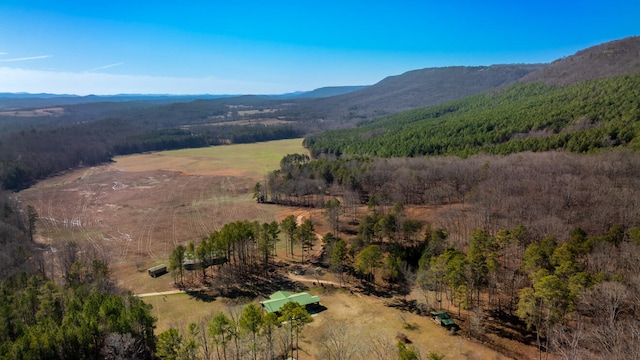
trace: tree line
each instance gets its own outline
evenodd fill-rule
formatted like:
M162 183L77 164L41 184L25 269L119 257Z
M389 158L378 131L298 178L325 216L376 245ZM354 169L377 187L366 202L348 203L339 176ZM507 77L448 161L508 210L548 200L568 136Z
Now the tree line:
M214 231L197 243L192 241L184 245L177 245L170 255L168 268L173 273L175 285L183 286L187 283L215 284L222 284L223 288L219 289L224 292L232 290L232 283L241 284L243 277L264 277L269 275L269 270L273 268L278 243L284 238L284 245L286 254L304 261L305 255L313 246L317 240L312 219L307 218L299 224L295 216L291 215L285 218L279 223L275 221L268 223L253 222L241 220L226 224L219 230ZM189 271L196 267L198 271Z
M580 228L574 228L561 240L552 236L541 236L521 225L495 231L476 228L465 242L453 241L447 229L433 227L430 223L409 218L400 205L396 204L386 215L376 215L374 211L360 220L357 233L346 241L329 233L323 239L329 268L342 278L344 273L363 275L352 277L350 281L363 281L380 291L403 295L415 287L421 294L416 311L425 315L431 310L448 309L461 318L462 332L468 336L490 342L489 334L506 335L495 328L509 326L516 334L512 339L536 345L541 355L552 353L568 359L598 357L631 358L640 342L640 316L636 304L640 294L638 263L640 259L640 226L625 228L616 225L601 233L591 235Z
M0 188L16 191L29 187L37 181L69 169L106 163L114 156L145 152L230 144L258 142L301 137L306 134L305 125L293 122L270 125L256 124L233 126L235 104L244 101L250 104L247 109L261 108L266 100L244 98L239 99L196 100L191 102L164 104L143 101L91 103L64 106L59 114L47 116L0 116ZM265 116L258 114L250 116Z
M483 228L492 232L521 225L542 236L549 235L565 239L572 227L580 227L591 233L605 233L614 223L626 229L637 226L640 213L637 191L640 165L640 155L635 152L623 150L585 156L563 152L532 153L528 152L504 156L477 155L466 159L454 157L402 158L383 159L370 157L324 157L312 160L304 155L291 155L284 158L279 169L272 172L259 188L267 201L279 204L321 208L334 197L340 199L344 213L349 218L361 204L370 204L384 213L398 202L404 205L431 206L438 214L436 225L450 230L454 240L464 242L476 228Z

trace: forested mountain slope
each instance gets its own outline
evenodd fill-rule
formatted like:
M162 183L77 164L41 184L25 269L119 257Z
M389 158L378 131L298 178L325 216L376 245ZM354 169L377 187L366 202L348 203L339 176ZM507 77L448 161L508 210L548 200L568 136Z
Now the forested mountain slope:
M503 90L489 92L438 106L404 112L364 124L355 129L330 132L305 139L305 144L315 156L325 153L334 154L367 154L386 157L398 157L428 155L453 155L466 156L481 152L497 154L505 154L523 151L541 151L561 149L577 152L586 152L600 148L625 146L640 150L640 73L611 78L589 81L567 86L557 86L538 84L517 84Z
M518 84L502 89L494 89L479 95L433 107L414 110L373 121L362 121L358 129L339 133L328 133L307 139L307 144L314 154L327 153L364 153L382 156L405 156L450 154L464 156L479 152L498 153L502 154L528 150L537 151L560 149L583 152L597 148L629 145L638 149L637 138L639 113L638 108L638 75L640 71L640 37L636 36L606 43L589 48L523 75ZM362 91L371 91L372 87Z
M404 110L444 103L515 82L524 76L545 66L540 64L514 64L470 67L457 66L438 68L429 68L411 71L395 76L388 77L376 84L344 95L313 100L296 104L290 111L304 118L322 118L325 128L350 127L361 120L399 112Z

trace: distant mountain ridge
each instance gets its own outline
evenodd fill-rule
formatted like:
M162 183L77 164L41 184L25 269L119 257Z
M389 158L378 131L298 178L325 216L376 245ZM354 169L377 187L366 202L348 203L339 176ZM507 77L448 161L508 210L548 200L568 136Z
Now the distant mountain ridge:
M299 104L294 113L306 120L317 118L329 123L335 122L334 127L349 127L360 121L412 109L444 103L516 82L538 82L555 85L560 84L565 85L592 79L609 77L622 74L640 72L640 36L634 36L605 43L580 51L573 55L557 60L550 64L514 64L483 66L455 66L412 70L399 75L389 76L370 86L333 86L285 94L257 95L252 98L240 95L206 95L123 94L106 96L90 96L13 93L0 93L0 109L47 107L99 102L146 101L161 104L207 100L233 99L232 103L237 104L244 99L263 101L292 100Z
M353 100L357 103L366 103L379 102L382 97L386 98L389 103L394 102L397 109L419 107L449 101L454 98L458 98L483 91L489 88L497 87L512 83L526 75L543 67L543 64L515 64L511 65L476 66L472 67L457 66L434 68L428 68L410 71L396 76L390 76L370 87L344 97ZM368 97L374 100L361 100ZM396 99L404 99L401 101L392 101Z
M529 73L543 68L545 64L509 64L507 65L477 66L473 67L459 66L436 68L428 68L410 71L399 75L387 77L375 84L360 90L339 96L312 100L304 104L305 110L309 111L319 118L329 121L337 121L341 124L337 127L346 127L358 121L415 108L439 104L458 99L494 88L514 83Z
M0 109L7 108L42 107L72 105L105 102L146 101L161 104L184 102L190 102L196 100L226 99L247 96L247 95L210 94L190 95L146 94L89 95L83 96L70 94L30 93L0 93ZM274 95L257 95L260 99L267 100L296 99L310 99L328 97L342 95L365 88L367 86L333 86L331 87L324 87L308 91L301 91L290 93Z
M309 91L303 91L287 94L272 96L269 97L274 98L297 99L323 98L342 95L366 88L368 86L332 86L326 87L319 88Z
M215 99L233 97L237 95L165 95L143 94L94 95L89 95L83 96L77 95L40 93L36 94L26 93L0 93L0 109L23 108L31 108L57 106L63 106L104 102L121 102L144 101L161 104L192 101L200 99Z

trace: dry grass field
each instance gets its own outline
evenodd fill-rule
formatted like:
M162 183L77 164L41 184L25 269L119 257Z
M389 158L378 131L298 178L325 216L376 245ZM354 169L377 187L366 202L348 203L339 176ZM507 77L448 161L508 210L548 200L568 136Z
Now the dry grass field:
M169 254L177 244L198 240L228 222L247 219L263 222L282 219L285 215L312 216L318 233L324 234L328 228L320 210L296 209L256 203L252 198L252 188L269 171L277 168L280 160L286 154L304 152L300 139L259 144L222 146L203 149L191 149L118 157L112 164L76 170L47 180L16 195L24 205L34 205L40 217L37 232L39 242L50 243L72 240L85 245L108 260L114 276L120 286L139 294L174 290L171 274L151 279L145 269L166 262ZM397 333L402 331L425 356L431 351L446 355L445 359L507 359L503 355L459 335L452 335L429 319L386 306L389 299L366 296L335 288L313 286L314 276L308 274L306 279L294 279L310 286L309 292L320 296L327 310L315 315L314 320L302 333L300 359L321 359L320 338L332 329L342 328L352 341L364 344L379 340L394 346ZM222 311L264 299L204 299L184 294L146 296L144 300L153 306L152 314L158 318L157 334L171 327L184 328L189 322L196 322ZM433 215L429 208L411 209L412 214L429 221ZM327 273L322 279L329 282L337 280ZM279 253L285 252L281 244Z
M47 108L29 110L0 111L0 116L7 116L26 117L30 117L53 116L59 116L64 114L65 112L64 108L60 107L53 107Z
M153 282L146 273L147 268L165 262L175 245L199 240L228 222L247 219L263 222L277 220L280 209L274 206L257 204L252 198L252 189L256 182L262 181L266 173L277 168L281 158L287 154L304 152L300 138L256 144L223 146L118 157L112 164L76 170L41 182L35 186L17 194L17 199L25 205L32 205L40 216L37 235L41 242L59 242L71 240L85 244L107 259L119 285L136 293L169 290L173 287L170 276L164 276Z

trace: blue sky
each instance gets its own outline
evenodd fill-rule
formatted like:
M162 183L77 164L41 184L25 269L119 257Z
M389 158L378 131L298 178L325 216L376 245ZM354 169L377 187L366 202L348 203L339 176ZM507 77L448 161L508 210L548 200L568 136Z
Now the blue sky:
M373 84L388 76L427 67L549 62L603 42L640 34L640 0L580 1L455 1L333 1L280 0L276 1L163 1L130 0L126 1L60 1L0 0L0 92L91 94L144 93L153 94L274 94L329 86Z

